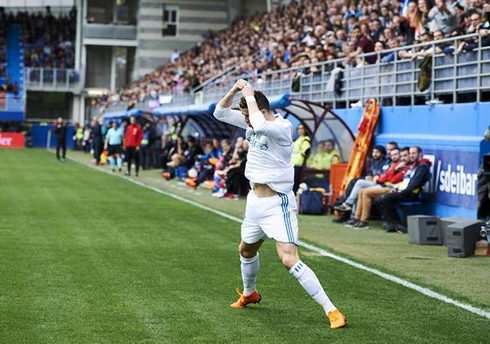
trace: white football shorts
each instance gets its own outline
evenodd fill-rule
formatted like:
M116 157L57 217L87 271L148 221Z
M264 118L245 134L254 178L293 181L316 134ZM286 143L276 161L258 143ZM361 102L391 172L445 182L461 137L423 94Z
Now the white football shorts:
M245 217L241 227L241 233L242 241L249 244L255 243L262 239L269 238L279 242L298 244L298 223L296 214L297 208L295 196L292 190L289 194L279 193L273 196L261 198L257 197L253 190L250 190L247 197Z

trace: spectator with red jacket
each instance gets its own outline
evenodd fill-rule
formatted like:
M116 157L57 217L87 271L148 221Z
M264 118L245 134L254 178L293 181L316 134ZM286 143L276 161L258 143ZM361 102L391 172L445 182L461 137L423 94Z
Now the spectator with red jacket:
M409 153L409 148L405 147L400 150L398 148L392 149L390 154L392 162L393 162L389 169L377 179L378 185L361 189L358 196L354 218L350 220L346 223L346 226L356 229L369 229L368 221L374 199L379 196L390 193L393 186L403 181L404 176L411 168Z
M135 165L135 176L138 176L140 164L139 153L143 136L142 128L136 123L136 117L132 116L130 120L130 125L126 129L124 139L124 148L126 153L127 165L128 168L126 174L129 177L131 173L131 164L134 159Z
M392 188L389 193L380 196L375 199L375 204L380 211L383 217L387 222L386 228L387 232L394 232L398 231L402 232L406 232L406 228L400 221L396 208L397 203L402 202L410 202L416 200L423 187L429 179L431 162L428 160L422 158L422 149L416 145L410 148L409 154L412 165L410 170L406 172L402 181Z

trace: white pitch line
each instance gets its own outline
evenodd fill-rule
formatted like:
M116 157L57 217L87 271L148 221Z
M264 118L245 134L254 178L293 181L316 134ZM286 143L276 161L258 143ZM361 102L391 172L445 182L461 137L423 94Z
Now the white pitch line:
M424 287L420 286L398 277L367 266L349 259L340 256L329 252L317 246L299 240L299 245L304 248L311 250L321 255L338 261L361 270L368 272L395 283L416 291L427 296L455 306L490 320L490 312L484 310L458 301ZM83 163L73 158L67 157L71 160L99 171L122 178L137 185L185 203L190 204L199 208L236 222L242 223L242 219L239 218L188 199L160 189L146 184L138 180L131 178L126 178L123 176L114 174L104 169L100 169L94 166Z

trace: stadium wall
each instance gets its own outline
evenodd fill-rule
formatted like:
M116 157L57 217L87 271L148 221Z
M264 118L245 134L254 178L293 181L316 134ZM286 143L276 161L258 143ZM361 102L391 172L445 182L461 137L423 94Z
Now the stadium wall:
M220 31L228 26L228 13L227 0L140 0L138 19L137 39L138 43L136 62L136 73L139 78L152 71L157 67L169 61L170 57L175 49L181 52L191 48L198 42L202 41L202 36L209 30ZM172 6L178 9L178 35L174 37L166 36L162 36L163 22L163 10L164 6Z
M426 186L423 199L425 200L424 211L428 213L443 216L458 216L476 218L477 199L476 192L476 177L481 161L482 155L490 151L490 146L483 141L483 134L490 124L490 103L469 103L428 106L399 106L382 108L381 119L378 126L375 143L384 145L390 141L396 141L401 146L417 145L422 148L425 156L432 162L430 183ZM356 109L339 109L333 111L342 118L353 132L357 134L357 127L363 112L363 108Z

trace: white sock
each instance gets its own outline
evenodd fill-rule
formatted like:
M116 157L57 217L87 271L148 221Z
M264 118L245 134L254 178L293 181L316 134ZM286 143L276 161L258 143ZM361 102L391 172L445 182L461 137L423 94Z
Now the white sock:
M306 291L316 302L322 306L327 314L332 311L336 310L336 307L332 303L326 294L314 272L304 263L300 259L289 271L299 282Z
M259 254L257 252L257 255L251 258L245 258L240 255L242 277L244 289L243 294L247 296L251 295L256 289L257 276L260 266Z

